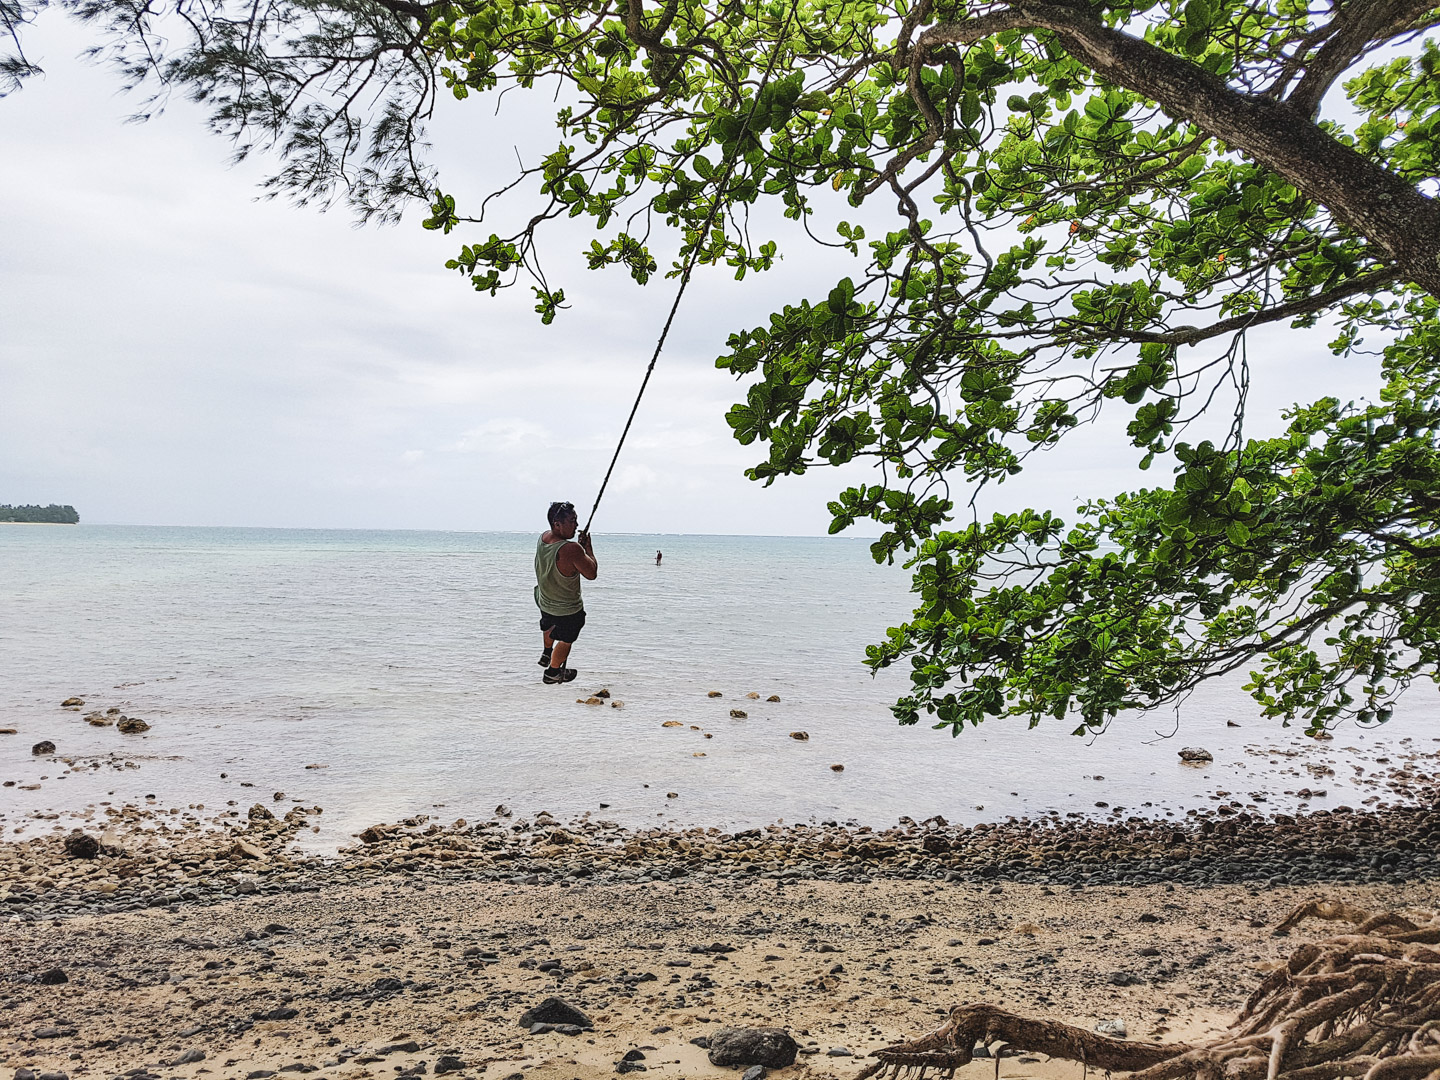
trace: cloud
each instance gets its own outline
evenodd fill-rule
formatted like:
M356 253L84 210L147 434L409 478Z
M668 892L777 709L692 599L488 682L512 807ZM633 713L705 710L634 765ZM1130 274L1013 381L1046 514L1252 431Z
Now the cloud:
M468 430L458 440L444 448L450 451L462 453L491 452L508 453L523 449L537 450L549 448L551 441L550 433L545 427L535 422L519 417L508 417L489 421Z

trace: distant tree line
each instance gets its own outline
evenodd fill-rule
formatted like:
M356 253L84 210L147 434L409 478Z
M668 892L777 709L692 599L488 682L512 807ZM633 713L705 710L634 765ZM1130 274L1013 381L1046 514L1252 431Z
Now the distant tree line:
M47 506L31 505L12 506L8 504L0 504L0 522L13 523L53 523L74 524L79 522L79 515L73 506L51 504Z

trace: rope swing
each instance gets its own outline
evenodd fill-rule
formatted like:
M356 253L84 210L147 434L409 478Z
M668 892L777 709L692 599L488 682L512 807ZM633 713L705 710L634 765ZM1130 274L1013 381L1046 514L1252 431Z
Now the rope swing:
M731 153L727 156L711 207L696 244L685 261L680 282L631 409L583 530L587 535L593 521L666 341L704 242L719 214L723 195L738 162L740 153L759 104L760 98L774 71L795 13L795 5L793 1L789 12Z

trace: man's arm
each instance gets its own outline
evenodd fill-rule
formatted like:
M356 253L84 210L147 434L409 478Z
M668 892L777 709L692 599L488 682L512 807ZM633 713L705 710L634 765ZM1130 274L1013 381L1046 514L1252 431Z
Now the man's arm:
M557 561L561 572L567 576L573 576L578 573L587 580L595 580L598 572L598 565L593 550L593 541L587 532L581 532L575 541L564 545L558 555Z

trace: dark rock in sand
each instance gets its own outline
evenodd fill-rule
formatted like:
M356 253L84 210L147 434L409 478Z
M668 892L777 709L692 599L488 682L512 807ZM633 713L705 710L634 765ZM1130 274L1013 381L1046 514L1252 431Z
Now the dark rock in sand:
M1213 761L1213 756L1209 751L1202 748L1192 747L1181 748L1178 754L1182 761L1196 763Z
M746 1070L742 1076L742 1080L762 1080L766 1075L766 1070L764 1066L756 1065Z
M466 1068L466 1063L461 1059L453 1055L441 1055L435 1063L434 1070L435 1075L443 1075L460 1071Z
M587 1029L593 1029L593 1022L585 1013L559 997L549 997L536 1006L524 1012L519 1019L519 1026L532 1029L536 1024L563 1025L571 1025Z
M64 849L67 856L80 859L95 859L101 852L101 844L97 839L78 830L74 830L64 841Z
M50 741L46 740L33 744L31 752L36 757L56 753L56 745Z
M281 1021L291 1019L299 1015L299 1010L295 1008L286 1006L280 1006L270 1010L252 1013L252 1018L256 1020L273 1021Z
M53 968L42 973L37 980L41 985L59 985L69 983L68 975L61 968Z
M206 1051L199 1048L194 1048L181 1054L171 1062L172 1067L202 1061L206 1059Z
M722 1028L709 1036L709 1061L719 1067L760 1065L770 1068L786 1068L794 1063L798 1046L788 1033L778 1028Z
M638 1061L622 1060L615 1066L615 1071L620 1074L643 1071L647 1071L647 1066Z

